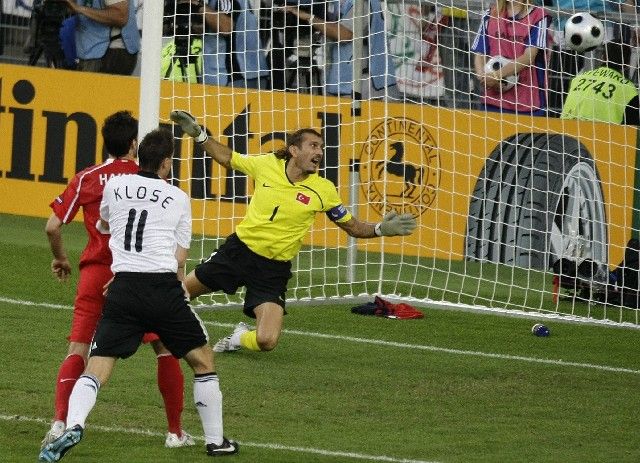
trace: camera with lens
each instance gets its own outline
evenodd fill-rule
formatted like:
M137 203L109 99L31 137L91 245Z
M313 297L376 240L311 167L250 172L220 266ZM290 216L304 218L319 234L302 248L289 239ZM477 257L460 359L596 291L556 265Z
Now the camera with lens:
M35 19L41 23L42 33L57 34L62 23L69 15L69 14L65 0L34 0L32 8L32 14Z
M164 9L163 32L163 36L173 36L176 49L176 55L181 56L188 56L190 48L191 41L196 38L202 38L204 31L204 15L203 11L204 5L203 0L165 0Z
M286 46L294 46L293 40L297 37L310 37L313 33L313 29L307 21L299 21L297 17L278 8L274 10L273 19L273 27L281 29L284 29L284 34L286 38ZM275 7L296 6L299 10L313 15L320 18L326 18L326 0L312 0L309 2L301 2L298 0L272 0Z
M60 30L64 21L70 16L65 0L34 0L32 7L31 26L31 42L27 47L31 52L30 64L36 64L41 52L45 52L45 59L55 65L62 62L63 58L63 53L60 38Z
M315 17L324 19L328 17L329 0L272 0L274 6L273 10L271 33L271 50L269 56L271 67L271 82L273 90L292 90L300 87L300 75L308 72L306 78L313 80L313 73L318 71L321 61L317 58L322 51L322 44L325 38L320 30L315 30L308 20L302 20L296 15L284 10L285 6L294 7Z
M279 9L287 5L296 5L298 4L297 0L273 0L273 4L276 7L273 11L273 27L281 29L287 27L298 27L298 20L295 16L284 11L284 10ZM304 11L310 11L309 6L299 6L300 9Z

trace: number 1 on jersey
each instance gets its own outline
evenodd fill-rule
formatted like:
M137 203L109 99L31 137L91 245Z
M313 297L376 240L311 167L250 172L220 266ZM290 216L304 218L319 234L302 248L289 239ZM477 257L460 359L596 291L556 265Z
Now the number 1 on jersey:
M279 205L275 207L271 216L269 220L269 221L273 221L278 211L279 207Z

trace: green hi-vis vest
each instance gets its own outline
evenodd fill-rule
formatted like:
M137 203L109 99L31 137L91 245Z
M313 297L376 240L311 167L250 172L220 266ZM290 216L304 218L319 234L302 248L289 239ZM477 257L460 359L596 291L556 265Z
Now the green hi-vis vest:
M578 74L572 79L569 91L560 118L597 121L613 123L623 123L625 109L630 100L639 94L634 84L617 71L604 66L596 69Z
M161 59L161 78L169 80L195 83L202 80L203 58L202 53L203 47L203 43L201 39L193 39L191 42L189 56L180 57L176 55L176 46L173 40L169 42L162 48Z

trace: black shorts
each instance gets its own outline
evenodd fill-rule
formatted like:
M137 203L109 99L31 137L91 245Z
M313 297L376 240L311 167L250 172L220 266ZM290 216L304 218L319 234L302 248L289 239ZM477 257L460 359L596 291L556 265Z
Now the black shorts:
M254 307L266 302L273 302L285 309L285 296L288 281L291 277L291 261L278 261L266 258L251 251L234 233L204 262L196 267L195 274L198 280L213 291L221 290L228 294L235 294L238 288L244 286L246 290L244 305L244 314L255 319Z
M156 333L165 346L175 357L180 358L195 348L205 345L208 341L208 334L200 319L191 308L186 298L181 284L174 273L138 273L118 272L109 287L102 315L97 327L92 344L90 356L100 356L126 358L134 354L141 342L143 335L148 332Z

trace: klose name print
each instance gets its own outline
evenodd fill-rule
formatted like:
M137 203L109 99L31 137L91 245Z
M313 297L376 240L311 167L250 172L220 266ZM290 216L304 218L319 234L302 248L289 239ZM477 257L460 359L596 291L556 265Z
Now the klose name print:
M174 198L170 196L166 196L161 200L160 195L161 191L157 189L150 191L144 186L140 186L134 191L130 190L128 185L123 188L118 187L113 190L115 200L118 201L125 199L132 199L147 200L153 203L160 201L161 207L166 209L170 202L174 201Z

